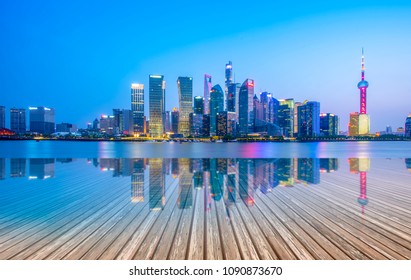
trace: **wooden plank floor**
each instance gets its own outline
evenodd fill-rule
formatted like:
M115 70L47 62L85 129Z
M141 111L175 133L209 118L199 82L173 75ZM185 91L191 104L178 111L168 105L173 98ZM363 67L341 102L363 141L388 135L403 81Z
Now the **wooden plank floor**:
M84 170L84 162L65 164L63 169L56 169L56 178L34 181L7 179L0 182L0 259L208 259L383 259L411 259L411 174L404 168L402 159L372 159L367 175L366 189L368 202L363 208L357 200L360 195L360 175L351 173L346 159L339 160L339 169L331 173L321 173L321 180L315 184L308 184L295 176L292 188L280 183L276 187L264 170L272 167L273 161L244 159L237 160L230 176L219 170L208 170L202 174L208 178L202 187L194 187L188 159L178 159L178 176L166 175L161 168L161 161L157 161L158 169L150 170L150 164L142 174L142 199L133 201L130 196L132 183L129 176L114 177L108 172L103 173L91 166ZM209 186L210 176L214 176L214 187ZM249 172L248 176L241 175L239 170ZM150 189L150 183L157 187Z

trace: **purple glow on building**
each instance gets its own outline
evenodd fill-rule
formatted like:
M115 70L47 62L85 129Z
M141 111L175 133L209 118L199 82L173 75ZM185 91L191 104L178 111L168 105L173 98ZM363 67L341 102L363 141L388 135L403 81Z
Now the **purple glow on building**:
M361 80L358 84L358 88L360 89L360 114L367 114L366 97L366 90L368 87L369 83L366 81L365 80L365 64L364 53L364 49L362 49L362 59L361 76Z

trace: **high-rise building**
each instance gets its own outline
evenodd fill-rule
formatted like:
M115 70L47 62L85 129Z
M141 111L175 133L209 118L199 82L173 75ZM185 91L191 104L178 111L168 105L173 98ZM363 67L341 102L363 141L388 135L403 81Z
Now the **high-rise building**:
M97 118L93 121L92 127L94 128L92 129L96 131L100 129L100 123L98 119Z
M202 129L202 133L201 133L203 137L209 137L210 135L210 115L208 114L203 114Z
M164 131L165 103L165 85L164 76L160 75L149 75L149 107L150 129L150 135L153 137L160 137L163 135Z
M360 91L360 108L358 132L359 135L365 135L370 133L370 119L368 114L367 116L367 89L369 85L369 84L364 78L365 73L364 58L364 49L362 49L362 61L361 80L357 86Z
M100 119L100 131L103 133L110 135L112 135L116 133L115 128L115 117L110 115L102 115Z
M239 110L238 114L239 124L239 135L246 135L253 132L252 130L253 122L253 108L254 86L254 80L250 79L246 79L241 86L239 92Z
M301 102L295 102L294 105L294 120L293 118L294 126L294 132L293 130L294 136L296 136L298 135L298 107L303 105L303 103Z
M204 76L204 114L210 114L210 93L212 89L212 78L210 75L206 74Z
M224 110L224 93L220 85L216 84L218 85L213 86L210 93L210 132L211 136L216 135L217 121L217 113Z
M179 115L179 112L177 108L173 108L172 112L171 113L171 129L174 134L177 134L178 132Z
M228 110L229 90L232 83L233 85L233 73L232 62L230 61L226 64L225 69L225 102L227 110ZM233 112L232 110L229 111ZM232 109L231 107L230 109ZM232 93L231 94L232 96Z
M315 101L304 102L304 104L298 107L298 137L315 137L320 135L320 103Z
M25 109L11 108L10 111L10 129L16 133L21 134L26 132L26 111Z
M217 113L217 120L216 135L222 137L226 136L227 135L235 135L236 131L235 130L236 127L235 112L221 111Z
M166 111L165 114L165 130L166 134L167 132L171 132L171 126L170 111Z
M144 133L144 125L145 127L144 120L144 85L142 84L133 83L132 85L131 83L131 106L133 122L132 121L133 126L133 130L132 130L131 134L137 135L138 134Z
M405 124L405 137L407 137L411 138L411 113L410 113L407 118Z
M238 98L239 90L241 86L239 83L232 83L228 85L227 92L227 111L232 112L236 112L238 116Z
M133 119L134 118L132 110L124 109L123 109L120 116L120 131L118 131L122 134L131 135L133 135L134 130ZM144 128L144 116L143 118L143 130Z
M354 113L350 113L350 117L348 127L348 132L349 136L355 136L359 135L359 113L357 112L352 112Z
M288 99L280 99L279 101L278 120L278 124L280 128L281 128L285 137L291 137L293 136L294 126L294 99L290 98Z
M197 137L202 136L203 115L203 114L190 113L189 115L190 131L190 135L194 137Z
M330 113L321 113L320 116L320 134L324 136L335 136L339 135L339 120L338 116L335 115Z
M51 134L55 132L55 112L53 108L49 108L40 106L41 107L29 107L30 113L30 131L38 133L47 135Z
M204 98L200 96L195 96L194 99L194 113L197 114L203 114L204 112Z
M186 137L190 134L189 115L192 111L193 101L192 103L193 96L193 92L192 88L193 84L192 77L178 77L177 84L178 88L179 104L180 113L179 124L179 133Z
M0 106L0 128L5 128L5 117L6 117L5 115L6 111L4 106Z

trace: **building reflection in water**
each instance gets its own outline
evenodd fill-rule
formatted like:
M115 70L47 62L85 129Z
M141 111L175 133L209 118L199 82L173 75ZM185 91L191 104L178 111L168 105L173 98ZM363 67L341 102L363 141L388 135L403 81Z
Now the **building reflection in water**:
M131 162L132 167L131 182L131 201L134 203L144 202L144 183L145 179L144 174L146 167L146 160L142 158L138 159L134 159L130 160Z
M357 200L358 202L361 206L361 211L364 216L365 213L365 207L368 203L367 192L366 194L367 182L367 171L369 171L370 167L370 159L368 158L351 158L349 159L350 171L352 173L361 175L360 176L360 194Z
M0 180L2 180L6 179L6 162L5 158L0 158Z
M10 177L14 178L18 178L25 177L26 175L26 164L27 160L24 158L11 158L10 161Z
M406 167L410 173L411 171L411 158L406 158L405 161Z
M53 158L31 158L29 161L30 171L29 175L29 179L44 179L53 178L55 174L55 159Z
M180 158L178 159L180 171L179 172L179 177L178 194L177 205L179 209L185 209L192 208L193 204L193 188L192 184L193 180L193 176L190 172L190 159L184 158Z
M157 211L163 209L166 201L165 200L165 163L162 158L153 158L148 160L149 170L149 204L150 210Z

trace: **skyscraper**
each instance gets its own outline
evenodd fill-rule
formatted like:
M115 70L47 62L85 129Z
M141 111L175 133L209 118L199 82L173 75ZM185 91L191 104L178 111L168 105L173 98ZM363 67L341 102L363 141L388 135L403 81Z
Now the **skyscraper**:
M293 137L294 125L294 99L290 98L291 99L280 99L279 101L278 120L278 124L283 131L283 135L286 137Z
M324 136L337 136L339 133L339 119L336 115L328 113L321 113L320 116L320 134Z
M11 130L18 134L27 132L26 131L26 110L24 109L11 108L10 111L10 126Z
M150 135L153 137L160 137L163 135L164 131L165 103L165 85L164 76L160 75L149 75L149 107L150 129Z
M173 108L172 112L171 113L171 129L174 134L177 134L178 132L179 115L179 112L177 108Z
M5 108L4 106L0 106L0 128L5 128Z
M359 125L359 129L358 134L361 135L365 135L370 133L370 119L368 114L367 116L367 89L369 85L369 83L364 79L365 74L364 55L364 49L362 49L362 61L361 80L357 86L360 91L360 104Z
M217 113L224 110L224 93L220 85L216 84L218 85L213 86L211 90L210 97L210 132L211 136L216 135L217 121Z
M355 113L350 113L350 117L348 126L348 130L349 136L355 136L359 135L359 113L357 112L353 112Z
M233 73L232 62L230 61L226 64L225 69L225 96L226 106L228 109L229 88L230 89L231 84L233 84Z
M186 137L190 134L189 115L192 111L193 101L192 103L193 96L192 85L193 87L192 77L178 77L177 81L179 101L180 116L179 121L179 133Z
M42 107L29 107L30 113L30 130L31 132L35 132L46 135L51 134L55 132L55 112L53 108L49 108L40 106Z
M239 112L238 116L239 122L239 135L246 135L253 132L252 130L253 120L253 108L254 86L254 80L250 79L246 79L243 83L240 88L239 95Z
M209 105L210 99L210 94L212 87L212 78L210 75L206 74L204 76L204 114L210 114L210 103Z
M133 129L132 133L136 136L138 134L144 133L144 86L143 84L139 84L133 83L131 86L131 107L133 119Z
M203 114L204 110L204 98L200 96L195 96L194 99L194 113L197 114Z
M407 118L405 124L405 137L407 137L411 138L411 113L410 113Z
M320 103L315 101L304 102L304 104L298 107L298 137L315 137L320 135Z

